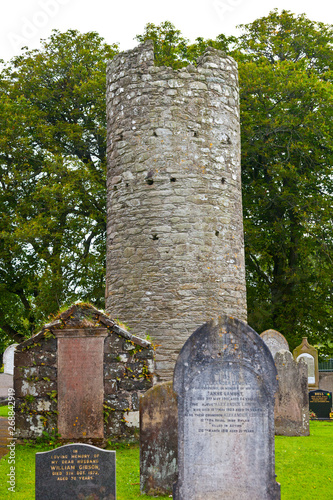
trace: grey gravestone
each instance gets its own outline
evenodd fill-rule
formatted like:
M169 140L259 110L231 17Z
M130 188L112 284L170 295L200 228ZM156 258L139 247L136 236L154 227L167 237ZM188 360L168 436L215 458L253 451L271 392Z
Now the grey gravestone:
M6 348L6 349L3 354L4 373L7 374L13 375L14 371L14 355L16 348L19 344L13 344Z
M332 394L331 392L318 389L319 390L309 391L309 407L310 411L314 412L316 416L315 419L326 419L330 419L330 414L332 411Z
M140 486L141 492L150 495L166 495L172 493L173 485L177 478L177 426L178 424L176 395L173 391L172 382L165 382L156 385L145 393L140 399Z
M276 353L281 350L285 350L289 351L289 346L287 341L285 337L279 332L275 330L271 329L261 332L260 336L264 341L267 346L271 352L271 353L274 359L276 354Z
M112 500L116 500L115 452L111 451L103 450L94 446L81 444L69 444L53 450L36 454L36 500L73 500L77 499Z
M277 352L274 359L278 374L279 388L275 398L275 434L287 436L309 436L309 407L308 384L308 374L307 365L302 359L298 362L294 360L292 354L286 350L282 350Z
M242 321L226 316L221 316L216 320L212 320L198 328L185 343L177 360L174 375L174 389L178 398L178 461L179 477L174 489L174 500L250 500L280 500L280 487L275 478L274 435L274 395L277 389L277 373L271 353L258 334Z

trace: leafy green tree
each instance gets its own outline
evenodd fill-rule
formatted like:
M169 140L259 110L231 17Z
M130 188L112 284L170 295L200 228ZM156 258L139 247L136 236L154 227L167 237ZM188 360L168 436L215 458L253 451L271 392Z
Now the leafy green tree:
M146 24L143 34L136 36L136 40L142 43L148 39L154 41L154 48L155 64L158 66L168 66L177 69L187 66L189 64L195 64L198 58L202 56L207 46L210 46L228 53L236 46L237 38L232 36L227 37L223 34L219 35L215 40L198 37L193 44L189 44L189 40L183 37L180 30L177 29L169 20L158 25L151 23Z
M105 203L106 126L105 111L105 73L106 61L112 59L118 47L106 45L96 33L81 34L71 29L65 33L54 31L49 40L43 41L41 50L25 51L3 68L0 77L1 96L0 101L0 174L1 178L0 209L1 213L0 232L0 329L18 342L25 335L30 335L49 314L56 312L63 304L79 298L87 299L102 307L104 298L106 212Z
M138 41L153 39L156 65L167 65L177 69L195 61L209 45L232 55L239 62L242 136L242 166L249 322L257 331L275 327L286 336L292 349L306 334L312 343L323 343L323 352L329 352L332 323L332 131L332 27L288 12L275 10L267 16L241 27L242 33L238 38L219 35L215 40L199 38L191 45L169 21L157 26L149 22ZM79 296L102 306L104 293L105 217L105 63L118 51L116 46L107 46L96 33L81 34L72 30L62 34L56 31L39 51L27 51L13 60L0 74L0 166L1 170L0 227L0 329L15 340L33 331L46 316Z
M242 139L242 161L249 323L259 332L267 328L276 328L286 336L292 348L299 343L302 336L308 336L312 342L324 344L323 352L328 352L328 343L332 329L332 225L331 214L332 200L333 128L332 115L333 93L331 81L332 55L332 27L309 21L302 15L297 17L287 11L274 11L268 16L243 27L244 33L240 38L240 67Z
M328 352L329 339L332 328L332 235L331 218L332 194L332 86L332 26L309 21L305 15L296 16L290 12L274 10L267 16L241 27L243 32L239 38L220 35L216 40L197 38L194 44L185 46L181 33L172 26L177 37L166 37L165 26L147 25L144 37L137 40L152 38L157 55L156 64L165 64L176 68L194 61L201 56L208 45L232 55L239 62L242 135L242 165L249 323L259 332L269 328L276 328L286 336L292 349L305 334L312 342L324 344L323 352ZM167 53L169 58L161 58L160 53Z
M305 13L297 16L289 11L283 10L279 13L277 8L268 14L268 16L260 18L249 24L238 26L243 30L243 34L239 38L239 48L254 61L266 60L273 65L278 62L288 61L296 63L301 60L306 64L307 68L316 70L317 73L323 74L332 69L332 48L333 26L319 22L314 22L306 18Z
M144 29L144 33L136 36L136 40L141 43L149 39L154 42L154 50L155 64L158 66L169 66L178 69L187 65L188 64L187 51L188 40L181 35L181 31L176 29L174 25L168 21L166 21L157 26L153 23L147 23Z

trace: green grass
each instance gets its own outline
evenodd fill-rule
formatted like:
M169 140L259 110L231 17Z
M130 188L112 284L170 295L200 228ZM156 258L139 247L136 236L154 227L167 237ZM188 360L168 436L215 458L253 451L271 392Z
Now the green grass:
M307 437L287 437L277 436L275 439L275 448L277 481L281 483L281 500L327 500L333 497L333 422L328 422L310 421L310 431L311 435Z
M311 435L307 437L276 437L276 466L277 480L281 483L282 500L327 500L333 496L333 423L317 422L311 422ZM13 499L18 500L34 500L35 453L52 448L44 446L31 446L17 445L16 450L16 493L8 492L4 479L9 469L8 459L4 457L0 462L0 496L1 500ZM117 466L117 500L124 500L153 499L145 495L140 496L139 485L139 446L121 447L116 448ZM168 497L153 497L160 500Z
M8 406L0 406L0 417L8 417Z

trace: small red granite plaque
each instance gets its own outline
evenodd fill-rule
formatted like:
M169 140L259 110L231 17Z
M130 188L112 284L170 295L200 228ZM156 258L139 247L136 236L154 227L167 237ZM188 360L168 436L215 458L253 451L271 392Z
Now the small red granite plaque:
M104 438L103 417L103 401L104 397L103 378L103 363L104 339L107 335L107 330L103 328L93 328L78 330L63 330L55 332L58 340L58 429L61 436L66 439L99 438Z

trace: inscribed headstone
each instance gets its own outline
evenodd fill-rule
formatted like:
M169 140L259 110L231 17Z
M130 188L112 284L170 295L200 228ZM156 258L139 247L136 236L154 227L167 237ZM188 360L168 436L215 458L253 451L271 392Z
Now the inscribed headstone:
M221 316L216 320L212 320L198 328L186 342L181 351L176 363L174 378L174 389L178 398L178 461L179 477L174 492L174 500L219 500L280 499L280 487L275 478L274 439L274 395L277 389L277 373L271 353L258 334L242 321L226 316Z
M145 393L140 399L140 486L141 492L150 495L166 495L172 493L173 488L173 484L176 480L178 471L177 464L177 428L178 424L177 405L176 395L173 391L172 382L165 382L156 385Z
M276 353L281 350L285 350L289 351L289 346L287 341L283 335L279 332L275 330L271 329L261 332L260 336L270 350L272 354L273 358L274 358Z
M278 374L279 389L275 397L275 434L287 436L305 436L309 435L309 404L307 370L307 366L302 359L298 362L294 360L291 353L285 349L277 352L274 359Z
M306 363L308 368L308 388L318 388L319 384L318 354L318 351L312 346L308 342L306 337L304 337L301 344L294 349L293 354L294 360L298 361L303 358Z
M312 411L315 415L314 419L330 419L330 414L332 411L332 393L330 392L318 389L319 390L309 391L309 408L311 413Z
M13 344L6 348L6 349L3 354L4 373L12 375L14 374L14 355L16 348L18 344Z
M35 500L72 500L77 499L112 500L116 500L116 479L115 452L101 449L94 446L81 444L75 444L65 445L53 450L36 454L36 477L35 481L36 489L36 493Z
M103 371L104 339L107 335L107 330L103 328L88 328L86 329L66 329L55 331L58 341L58 422L58 428L62 438L72 439L99 438L104 438L103 402L104 398Z

